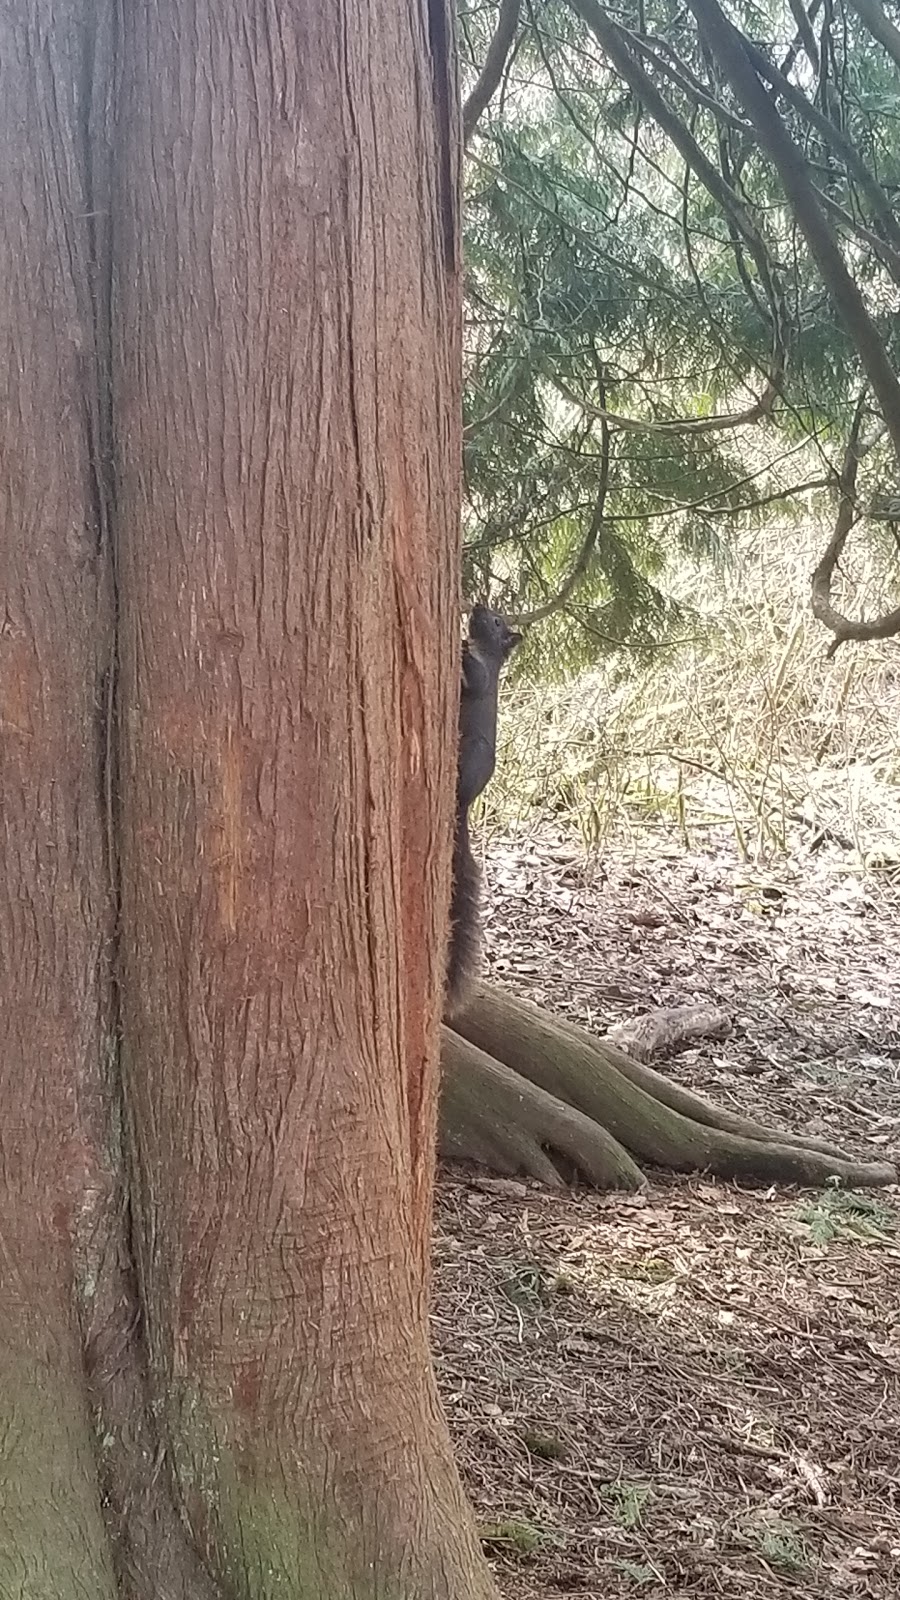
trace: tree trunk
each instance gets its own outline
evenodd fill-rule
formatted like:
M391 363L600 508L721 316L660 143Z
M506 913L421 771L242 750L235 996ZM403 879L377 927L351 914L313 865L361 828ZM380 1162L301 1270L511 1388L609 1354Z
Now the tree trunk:
M428 1260L458 692L459 303L456 91L446 11L405 0L377 8L320 0L249 9L233 0L145 0L108 21L34 0L24 25L0 24L4 368L5 610L0 636L4 825L0 1193L0 1592L32 1597L209 1600L215 1596L485 1600L493 1591L454 1465L428 1351Z
M636 1188L642 1181L638 1162L684 1171L699 1170L744 1181L820 1184L836 1179L848 1186L882 1186L897 1181L895 1165L884 1161L861 1162L815 1138L776 1130L708 1104L627 1055L608 1039L601 1039L493 986L480 985L464 1015L454 1019L456 1032L444 1029L443 1055L445 1078L441 1108L440 1149L445 1158L475 1161L506 1174L521 1172L557 1186L574 1175L603 1188ZM682 1025L695 1036L700 1017L692 1007ZM716 1031L721 1031L721 1015L710 1010L708 1023Z
M87 178L73 104L72 64L80 49L73 7L48 2L23 19L20 8L6 8L0 24L0 291L0 483L3 499L0 563L0 734L3 824L0 833L0 1503L0 1594L57 1597L116 1593L84 1378L73 1265L97 1158L90 1123L108 1031L107 951L111 920L98 775L102 764L96 717L106 625L88 420L82 396L92 350L86 300Z
M453 86L445 47L425 37L420 6L359 7L330 0L280 6L279 28L248 26L243 4L144 5L124 19L112 303L121 617L123 981L127 1096L134 1147L140 1278L150 1345L151 1379L181 1509L211 1571L238 1594L469 1596L490 1592L451 1457L428 1354L427 1268L457 681L458 321L455 158L443 118Z

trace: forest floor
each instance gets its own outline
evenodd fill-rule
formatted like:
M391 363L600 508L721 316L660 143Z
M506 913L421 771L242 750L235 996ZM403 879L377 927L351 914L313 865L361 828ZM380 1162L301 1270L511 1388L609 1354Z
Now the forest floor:
M506 1600L612 1600L669 1595L825 1600L838 1594L886 1600L900 1593L900 1194L756 1190L656 1173L644 1195L549 1194L536 1185L443 1173L437 1203L434 1328L439 1377L463 1471ZM602 870L547 836L491 847L489 932L496 980L598 1030L658 1006L709 1001L729 1011L732 1036L689 1049L657 1068L733 1109L831 1138L857 1153L900 1154L900 881L862 875L847 854L830 844L767 869L743 864L725 839L698 856L661 844L639 861L606 855Z

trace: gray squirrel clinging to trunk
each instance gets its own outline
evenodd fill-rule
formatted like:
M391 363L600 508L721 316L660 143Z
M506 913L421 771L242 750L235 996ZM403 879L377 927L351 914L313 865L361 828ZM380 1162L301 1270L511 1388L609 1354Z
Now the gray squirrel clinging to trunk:
M450 937L448 957L445 1017L449 1019L464 1009L480 967L481 937L480 872L471 850L468 822L469 807L488 784L495 768L499 677L503 665L523 635L510 629L503 617L478 603L469 616L468 637L463 644L459 724L456 825L454 839Z

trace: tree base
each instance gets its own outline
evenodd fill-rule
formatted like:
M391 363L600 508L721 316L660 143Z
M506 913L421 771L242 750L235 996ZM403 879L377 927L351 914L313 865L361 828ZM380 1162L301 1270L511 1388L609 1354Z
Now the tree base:
M833 1181L848 1187L881 1187L897 1181L896 1167L888 1161L859 1162L828 1142L777 1130L716 1107L629 1056L609 1039L602 1039L498 988L481 984L466 1009L443 1034L443 1081L439 1148L444 1159L473 1161L505 1175L525 1174L556 1188L579 1179L602 1189L638 1189L645 1183L641 1163L681 1171L703 1171L729 1180L821 1186ZM644 1053L656 1043L701 1036L705 1022L718 1034L727 1030L727 1018L711 1008L682 1008L665 1014L665 1026L638 1031L639 1047Z

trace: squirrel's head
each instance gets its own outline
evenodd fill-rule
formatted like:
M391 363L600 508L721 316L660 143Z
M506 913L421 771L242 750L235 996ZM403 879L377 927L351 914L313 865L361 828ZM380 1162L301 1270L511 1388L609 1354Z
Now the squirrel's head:
M478 603L473 607L469 618L468 631L470 640L482 650L505 661L512 651L522 641L522 634L511 629L503 617L482 604Z

